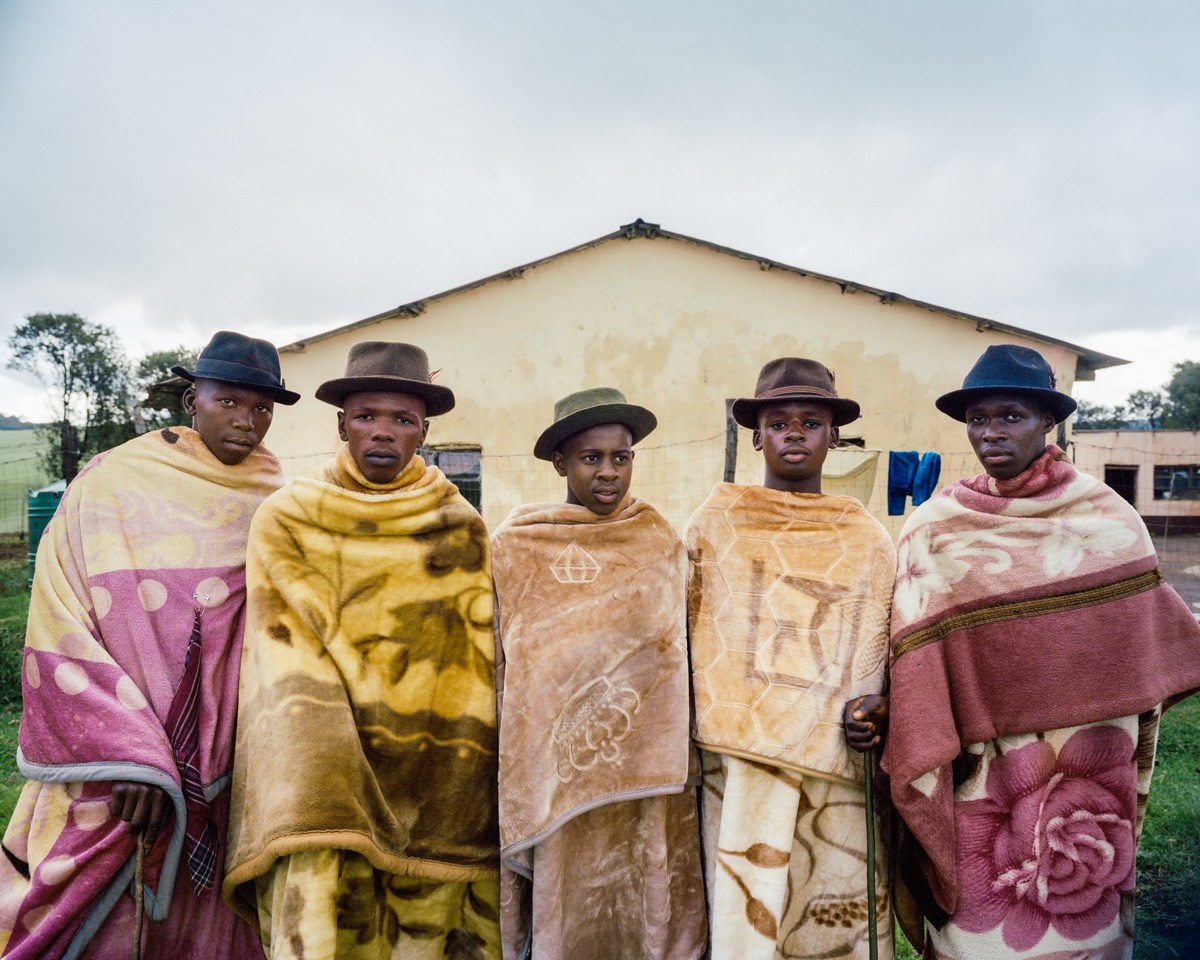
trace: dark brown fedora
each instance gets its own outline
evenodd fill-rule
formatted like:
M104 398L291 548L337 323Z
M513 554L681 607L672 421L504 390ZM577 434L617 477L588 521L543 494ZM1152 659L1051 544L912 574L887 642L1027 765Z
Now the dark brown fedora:
M450 388L432 384L426 352L415 345L397 342L365 341L352 346L347 360L345 376L325 382L318 387L315 394L318 400L341 407L347 395L358 392L381 391L410 394L420 397L426 402L426 416L441 415L453 409L456 400Z
M773 401L803 399L817 401L831 408L834 426L842 426L855 420L861 415L858 402L837 396L834 373L819 362L804 358L784 357L770 361L762 367L753 398L736 399L732 406L733 417L740 425L752 429L758 429L757 416L760 406Z
M645 408L628 403L620 390L609 387L596 387L573 393L555 402L554 421L541 435L535 444L534 456L543 460L550 460L555 450L570 436L600 424L617 423L627 426L632 433L632 443L636 444L656 428L657 420L653 413Z

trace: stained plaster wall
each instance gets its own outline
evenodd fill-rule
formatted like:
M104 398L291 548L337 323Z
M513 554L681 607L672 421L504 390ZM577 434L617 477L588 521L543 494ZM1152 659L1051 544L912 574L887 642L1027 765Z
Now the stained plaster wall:
M431 423L429 442L479 444L484 451L484 517L494 526L516 502L562 497L562 481L530 454L534 441L551 419L555 399L583 387L612 384L657 414L660 428L643 443L633 485L680 526L722 472L725 398L752 395L760 366L775 355L816 357L836 372L839 392L860 402L864 416L842 432L862 439L879 457L830 456L833 475L859 464L846 478L828 477L826 491L855 493L885 521L887 450L934 450L943 454L943 483L978 471L961 426L935 411L933 398L960 385L964 374L989 344L1021 341L1042 350L1059 373L1059 387L1070 391L1077 356L1068 350L978 328L969 321L863 292L846 292L836 283L801 275L673 237L613 239L534 265L522 273L430 300L419 316L389 318L282 353L284 376L305 399L276 418L268 444L282 457L289 473L303 472L337 445L334 409L311 398L318 383L342 375L350 345L366 339L401 340L421 344L458 400L455 410ZM739 438L736 480L749 483L761 480L761 462L743 429ZM900 520L887 520L894 533Z

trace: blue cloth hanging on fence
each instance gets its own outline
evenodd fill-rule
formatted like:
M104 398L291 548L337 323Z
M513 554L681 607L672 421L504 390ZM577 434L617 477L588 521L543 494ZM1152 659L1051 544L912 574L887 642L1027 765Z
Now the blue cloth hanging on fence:
M941 467L941 459L939 454L935 452L927 452L921 456L920 462L917 466L913 480L911 499L914 506L920 505L929 499L937 490Z
M915 507L929 499L936 490L941 468L941 459L939 454L931 451L919 456L918 451L889 451L888 496L888 516L904 515L909 495Z
M914 478L919 462L919 455L917 451L894 451L889 452L888 491L888 516L901 515L905 512L907 498L912 491Z

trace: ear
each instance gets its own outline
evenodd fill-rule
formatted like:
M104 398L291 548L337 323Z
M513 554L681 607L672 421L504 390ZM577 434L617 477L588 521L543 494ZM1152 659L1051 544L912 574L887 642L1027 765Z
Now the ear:
M763 448L761 433L757 428L752 431L752 445L754 450L761 452Z
M1057 424L1054 415L1051 413L1046 413L1043 418L1044 426L1043 433L1049 433Z
M422 423L422 427L420 444L424 444L428 433L429 423L428 419L424 419Z
M836 448L840 438L840 428L834 425L830 430L830 438L829 445L830 449Z
M348 441L348 435L345 426L345 413L342 409L337 412L337 420L339 437L343 441Z
M551 456L551 461L556 471L560 477L567 477L567 472L563 455L559 450L554 450Z
M182 396L182 407L186 415L190 417L194 417L197 411L195 402L196 396L196 391L194 386L189 386L184 392Z

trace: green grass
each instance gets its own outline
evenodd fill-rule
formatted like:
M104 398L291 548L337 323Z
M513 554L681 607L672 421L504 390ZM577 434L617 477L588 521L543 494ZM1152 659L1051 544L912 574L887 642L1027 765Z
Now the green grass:
M23 532L26 528L27 495L29 490L43 487L53 479L46 474L42 462L42 441L36 430L0 430L0 532Z

